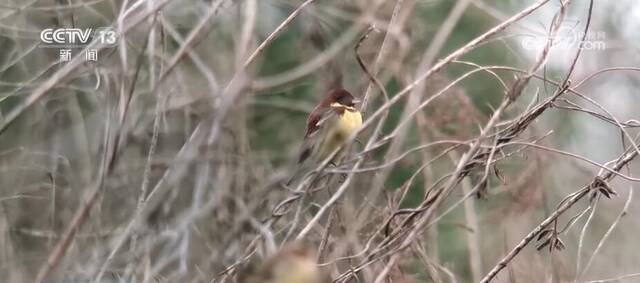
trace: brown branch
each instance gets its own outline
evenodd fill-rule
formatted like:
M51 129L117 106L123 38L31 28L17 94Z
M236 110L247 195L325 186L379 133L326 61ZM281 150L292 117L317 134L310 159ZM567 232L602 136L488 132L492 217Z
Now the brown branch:
M606 182L613 178L615 174L608 172L601 177L597 175L590 184L577 191L572 197L563 203L549 216L544 220L528 234L506 255L500 260L480 282L483 283L489 283L501 270L507 266L509 262L543 230L550 224L554 222L565 212L584 197L594 190L592 188L599 186L602 182ZM620 157L613 168L616 172L633 160L638 154L636 151L630 151L630 153L626 153Z

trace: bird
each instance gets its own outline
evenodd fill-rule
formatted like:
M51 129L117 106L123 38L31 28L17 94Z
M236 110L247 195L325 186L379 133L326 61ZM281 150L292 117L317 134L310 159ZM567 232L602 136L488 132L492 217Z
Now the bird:
M301 242L294 242L285 245L276 253L267 259L255 272L251 272L240 279L240 283L327 283L331 282L331 278L324 271L320 269L315 260L315 254L312 247Z
M308 161L312 161L311 163L316 164L323 161L327 158L335 151L342 147L353 133L358 131L362 125L362 114L354 105L359 102L350 92L342 88L335 88L328 91L318 105L313 109L308 118L302 146L298 159L298 165Z
M335 151L339 152L329 161L335 165L335 161L339 159L341 155L341 149L353 133L358 131L362 126L362 114L355 106L359 101L348 91L340 87L336 87L329 90L318 104L309 115L306 124L306 129L294 172L284 185L288 187L303 174L319 164L329 157Z

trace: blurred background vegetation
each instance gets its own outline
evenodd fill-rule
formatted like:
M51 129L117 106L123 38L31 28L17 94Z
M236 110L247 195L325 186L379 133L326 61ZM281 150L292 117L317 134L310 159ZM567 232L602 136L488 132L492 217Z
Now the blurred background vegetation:
M260 232L256 225L289 193L284 188L272 188L272 183L290 170L301 143L307 116L326 90L337 82L360 98L371 81L357 63L354 47L370 23L376 27L358 50L366 65L373 68L397 2L402 2L398 16L400 23L379 66L378 77L392 96L418 78L421 60L456 5L464 7L431 65L526 7L534 1L492 0L317 1L306 8L240 73L246 56L302 3L297 0L258 0L253 32L244 48L242 35L248 1L187 0L171 2L136 25L113 46L100 50L97 62L82 62L32 104L30 97L68 63L60 60L58 48L42 48L39 35L44 28L119 26L163 1L34 1L0 0L0 120L6 128L0 135L0 282L31 282L88 194L97 187L99 198L52 278L77 282L92 280L105 268L108 282L210 282L243 255ZM599 169L576 159L529 148L497 164L500 172L489 176L489 196L455 208L421 236L430 258L441 268L441 280L431 277L417 256L408 251L394 271L396 282L450 282L446 269L460 282L475 282L569 194L588 184ZM634 196L629 209L585 274L577 278L576 263L581 252L582 266L619 213L634 183L619 179L611 184L619 196L595 203L584 200L560 220L566 225L574 215L582 215L563 236L566 251L536 251L534 244L526 248L496 281L503 282L581 282L639 272L640 257L634 236L638 233L640 209ZM328 246L350 245L345 254L326 252L325 261L358 252L365 237L384 220L388 200L409 185L400 207L417 207L437 180L452 171L466 148L455 149L423 170L417 168L446 149L442 145L410 153L389 168L391 173L383 181L384 195L375 199L365 199L379 172L357 173L339 213L357 215L362 207L374 206L368 225L354 228L362 239L348 239L345 226L332 232ZM409 125L400 152L438 140L473 140L503 98L505 90L492 73L480 71L463 80L427 106ZM476 48L427 80L421 102L474 68L467 63L528 69L539 56L560 1L553 1ZM570 79L575 83L604 68L640 66L639 3L633 0L596 2L588 40L605 43L605 48L585 48ZM528 141L544 136L542 145L572 152L602 164L618 157L623 149L619 128L584 113L555 107L547 110L520 138ZM622 121L640 121L637 72L617 71L597 76L579 89ZM555 87L536 78L503 117L506 122L555 91ZM576 47L555 47L539 75L558 82L565 76ZM575 0L570 3L560 38L579 35L584 28L589 0ZM170 61L210 9L217 9L188 51L173 67ZM390 108L381 136L392 133L406 114L407 102L404 98ZM477 181L478 174L471 174L442 206L440 213L458 202ZM389 161L389 146L384 146L367 155L365 168ZM363 110L365 118L386 102L374 85L370 105ZM219 138L212 142L197 132L198 124L205 129L219 124ZM292 215L288 215L273 231L277 243L283 240ZM239 72L243 87L235 93L224 88ZM582 228L595 208L585 235L582 251L577 248ZM499 70L494 72L510 85L515 72ZM330 267L333 277L345 271L350 262ZM129 223L144 209L144 219L126 233ZM317 229L309 241L319 244L323 229ZM570 97L586 108L603 113L586 101ZM358 137L364 144L372 134L372 126ZM638 161L634 161L625 174L635 177ZM10 123L5 119L19 108L19 117ZM84 56L81 48L73 48L74 56ZM354 152L362 151L363 143L355 143ZM233 103L228 109L220 109L230 98ZM254 258L260 259L266 252L260 250ZM141 208L148 199L151 209ZM637 128L628 129L635 136Z

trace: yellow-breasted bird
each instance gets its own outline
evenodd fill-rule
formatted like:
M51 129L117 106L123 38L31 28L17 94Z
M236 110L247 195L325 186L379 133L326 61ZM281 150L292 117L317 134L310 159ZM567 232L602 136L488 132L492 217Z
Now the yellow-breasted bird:
M301 151L298 160L299 164L304 162L310 160L315 164L324 160L332 153L344 145L348 138L362 126L362 116L359 110L355 109L355 104L358 102L351 93L341 88L336 88L327 92L325 96L322 100L312 111L307 120L307 127Z

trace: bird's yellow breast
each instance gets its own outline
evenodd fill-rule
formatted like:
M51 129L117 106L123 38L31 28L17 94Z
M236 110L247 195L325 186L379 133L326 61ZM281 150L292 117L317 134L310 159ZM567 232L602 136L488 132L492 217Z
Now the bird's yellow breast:
M343 138L348 138L352 133L360 128L362 124L362 117L360 111L351 111L350 109L346 109L343 113L339 118L336 126L335 131L339 131L342 134L347 135Z
M343 109L343 112L338 117L334 124L329 127L331 127L327 134L319 153L320 160L322 160L329 156L332 152L336 150L344 144L350 136L362 126L362 118L361 113L352 107L348 107L335 103L330 106Z

